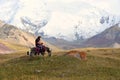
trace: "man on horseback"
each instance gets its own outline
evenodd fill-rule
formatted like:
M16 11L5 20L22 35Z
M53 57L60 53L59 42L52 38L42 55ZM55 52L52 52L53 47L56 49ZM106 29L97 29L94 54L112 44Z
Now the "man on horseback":
M38 53L41 52L42 55L44 55L45 49L49 54L50 57L51 55L51 50L42 43L44 42L41 42L41 36L38 36L35 41L35 45L37 49ZM39 55L40 54L38 54L38 55Z
M41 49L42 49L41 40L41 36L38 36L35 41L35 46Z
M35 41L35 45L38 50L36 51L40 52L43 51L44 45L43 47L43 42L41 42L41 36L38 36Z

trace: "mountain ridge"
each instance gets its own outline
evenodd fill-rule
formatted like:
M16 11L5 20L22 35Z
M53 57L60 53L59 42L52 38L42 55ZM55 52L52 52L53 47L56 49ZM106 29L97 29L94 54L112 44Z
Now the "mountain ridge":
M119 24L115 24L117 25L114 25L100 33L92 37L82 41L78 40L74 41L66 41L66 40L53 37L45 38L45 40L46 40L50 43L64 49L70 49L79 48L96 47L97 48L102 47L100 48L104 47L119 48L120 46L120 28Z
M84 43L81 44L85 46L83 47L91 47L89 46L96 47L114 47L112 45L116 44L114 43L120 44L120 29L119 24L115 24L117 25L112 26L101 33L92 37L84 42Z

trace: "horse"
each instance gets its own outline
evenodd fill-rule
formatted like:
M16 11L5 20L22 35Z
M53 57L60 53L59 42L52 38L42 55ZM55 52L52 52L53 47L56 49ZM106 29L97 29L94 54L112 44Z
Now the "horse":
M48 56L51 56L51 49L48 47L43 46L42 48L34 47L30 48L30 51L27 51L27 55L33 56L34 55L40 55L40 53L43 57L44 56L46 51L48 54Z

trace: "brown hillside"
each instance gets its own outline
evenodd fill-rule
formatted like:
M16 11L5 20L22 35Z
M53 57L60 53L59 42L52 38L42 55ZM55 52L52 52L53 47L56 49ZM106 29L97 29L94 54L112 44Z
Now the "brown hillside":
M15 27L15 26L3 23L2 21L0 25L1 26L0 29L0 39L7 42L15 44L17 44L29 47L33 47L35 42L34 42L36 37L32 34L24 31ZM46 46L50 47L51 49L55 51L59 51L60 49L55 46L54 46L43 40L43 42L44 42Z
M10 53L14 51L13 50L4 45L5 44L0 43L0 54Z
M34 45L34 41L33 41L35 37L31 34L18 29L15 27L11 25L6 24L4 25L0 28L0 39L2 39L9 42L14 43L15 43L27 46L33 46Z

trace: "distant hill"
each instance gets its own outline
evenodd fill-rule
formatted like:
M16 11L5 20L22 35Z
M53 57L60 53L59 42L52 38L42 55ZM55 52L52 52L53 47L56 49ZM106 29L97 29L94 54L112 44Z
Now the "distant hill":
M96 35L92 37L87 39L88 40L78 41L80 40L72 41L68 41L66 40L53 37L45 38L43 39L45 40L52 44L64 49L71 49L75 48L88 47L110 47L119 48L120 46L120 29L119 24L115 24L117 25L112 26L109 28L105 30L99 34Z
M56 37L51 37L49 38L44 38L44 40L54 45L63 49L69 49L79 47L80 44L76 42L70 42L63 39L55 38Z
M35 43L34 41L35 41L36 36L35 36L31 33L23 31L24 30L19 29L12 25L6 24L4 22L0 21L0 39L4 41L4 43L7 42L7 43L16 44L28 47L33 47ZM59 48L58 48L55 46L54 46L43 40L43 41L45 44L46 45L51 48L53 49L51 50L59 50Z
M31 34L21 30L13 26L8 24L4 24L1 28L0 26L0 39L2 39L9 42L14 43L15 43L27 46L33 46L34 44L34 42L35 36Z
M2 21L0 21L0 54L3 54L10 53L23 50L27 49L28 46L33 46L34 45L33 42L34 37L35 39L34 35L28 33L18 29L15 27L11 25L7 24Z
M82 42L82 47L120 47L120 29L119 24L117 24L107 29L101 33L90 38L83 43Z

